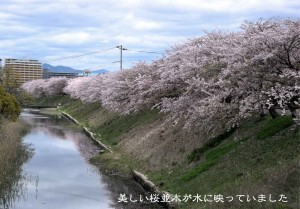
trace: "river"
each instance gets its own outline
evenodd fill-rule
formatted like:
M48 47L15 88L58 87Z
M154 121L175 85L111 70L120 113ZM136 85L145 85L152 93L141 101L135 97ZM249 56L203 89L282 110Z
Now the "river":
M63 117L42 115L38 110L27 110L22 112L21 117L33 126L30 132L25 135L23 140L33 151L33 155L31 159L23 165L23 173L26 178L22 178L23 183L19 184L23 192L21 197L16 199L11 205L12 209L80 209L135 208L160 208L156 205L147 203L135 203L128 200L128 202L119 202L118 199L122 194L131 195L137 198L144 193L143 189L131 179L117 175L104 175L95 167L89 163L89 158L99 153L100 149L77 127L72 123Z

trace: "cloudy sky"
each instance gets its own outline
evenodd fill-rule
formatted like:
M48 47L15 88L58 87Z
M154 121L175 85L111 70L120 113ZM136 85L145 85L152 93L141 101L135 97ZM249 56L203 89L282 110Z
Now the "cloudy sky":
M229 31L237 31L244 20L256 20L260 18L282 17L287 18L300 18L300 0L147 0L23 0L0 0L0 58L14 58L37 59L44 63L69 66L78 69L107 69L111 71L119 69L120 50L114 47L121 45L129 50L123 52L124 68L129 67L139 61L150 62L161 57L165 50L176 43L180 43L189 38L203 35L204 31L210 31L216 29L221 29ZM85 54L92 54L69 59L61 59L67 57ZM137 51L158 52L156 53L146 53Z

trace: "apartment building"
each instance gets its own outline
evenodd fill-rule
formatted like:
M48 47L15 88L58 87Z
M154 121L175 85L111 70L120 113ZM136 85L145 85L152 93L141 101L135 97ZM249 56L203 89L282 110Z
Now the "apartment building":
M5 59L5 64L4 68L7 74L14 79L16 83L20 84L20 85L28 81L36 79L42 79L43 76L42 65L38 60L24 59Z

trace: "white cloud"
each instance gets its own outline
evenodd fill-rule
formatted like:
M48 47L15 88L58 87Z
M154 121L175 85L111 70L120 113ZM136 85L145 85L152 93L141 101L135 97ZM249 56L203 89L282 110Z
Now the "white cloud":
M45 41L58 43L59 44L64 44L71 45L82 44L88 41L90 37L90 36L88 33L84 32L67 32L65 33L59 34L51 36L46 38Z
M191 37L200 36L204 30L209 31L218 28L228 30L236 30L244 20L255 20L259 18L268 18L276 16L298 18L300 13L300 2L295 0L249 0L245 1L221 0L124 0L118 2L106 0L91 0L87 1L77 0L62 0L58 1L38 0L2 0L0 15L0 56L21 58L25 56L36 59L45 60L55 57L56 58L90 52L112 47L122 44L127 48L162 52L171 45ZM101 54L97 54L73 60L63 60L56 64L69 65L75 68L82 69L97 65L107 66L112 69L118 67L111 63L119 59L119 53L117 49ZM130 61L135 62L141 59L152 60L155 56L148 54L130 54L131 58L126 65L130 66Z

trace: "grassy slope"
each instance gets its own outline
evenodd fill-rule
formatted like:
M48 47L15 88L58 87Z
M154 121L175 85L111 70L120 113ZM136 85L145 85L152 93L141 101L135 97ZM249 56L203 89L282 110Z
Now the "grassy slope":
M71 101L70 100L68 97L64 96L54 96L52 97L44 97L36 99L34 99L33 103L35 104L33 105L40 106L57 106L60 102L60 104L64 104Z
M289 200L289 204L282 204L278 203L274 204L263 203L255 204L253 202L241 204L234 202L230 204L219 204L211 205L202 203L186 204L182 204L182 208L197 208L200 206L204 208L299 208L299 179L300 175L299 171L299 146L300 132L299 127L292 125L290 117L284 117L274 120L269 119L261 121L256 121L253 119L244 124L235 134L229 137L217 146L204 151L200 160L193 164L187 169L182 169L182 166L175 166L172 172L151 173L150 175L153 180L161 185L161 189L171 191L182 195L199 193L203 195L208 194L224 194L225 196L241 194L250 195L268 194L277 195L284 194L288 196Z
M70 114L79 120L83 125L90 127L93 132L99 134L102 141L109 145L114 145L118 144L118 137L129 131L134 128L155 121L159 116L158 111L147 111L139 113L134 115L120 116L116 114L106 110L98 103L88 104L83 104L79 101L75 101L63 107L62 110Z
M64 100L65 105L62 109L69 113L100 135L102 140L116 150L113 155L107 153L92 159L95 163L99 162L112 169L120 168L126 170L136 168L144 172L162 189L178 195L190 194L194 195L222 194L226 196L233 195L257 195L262 194L275 196L281 194L288 196L288 203L253 203L240 203L236 201L229 203L220 203L210 204L189 202L180 204L180 208L299 208L299 179L300 175L299 160L299 151L300 129L292 121L290 117L281 117L275 120L269 119L261 120L255 117L247 121L233 133L223 135L217 139L217 143L206 143L204 148L196 147L193 153L178 153L178 155L188 154L184 164L172 164L169 170L164 169L153 171L145 164L139 162L135 159L130 158L128 154L118 152L122 144L118 146L119 138L134 129L140 128L157 120L161 116L155 111L148 111L135 115L119 116L104 109L98 104L83 104L78 101L69 102L61 98L55 98L51 101Z

